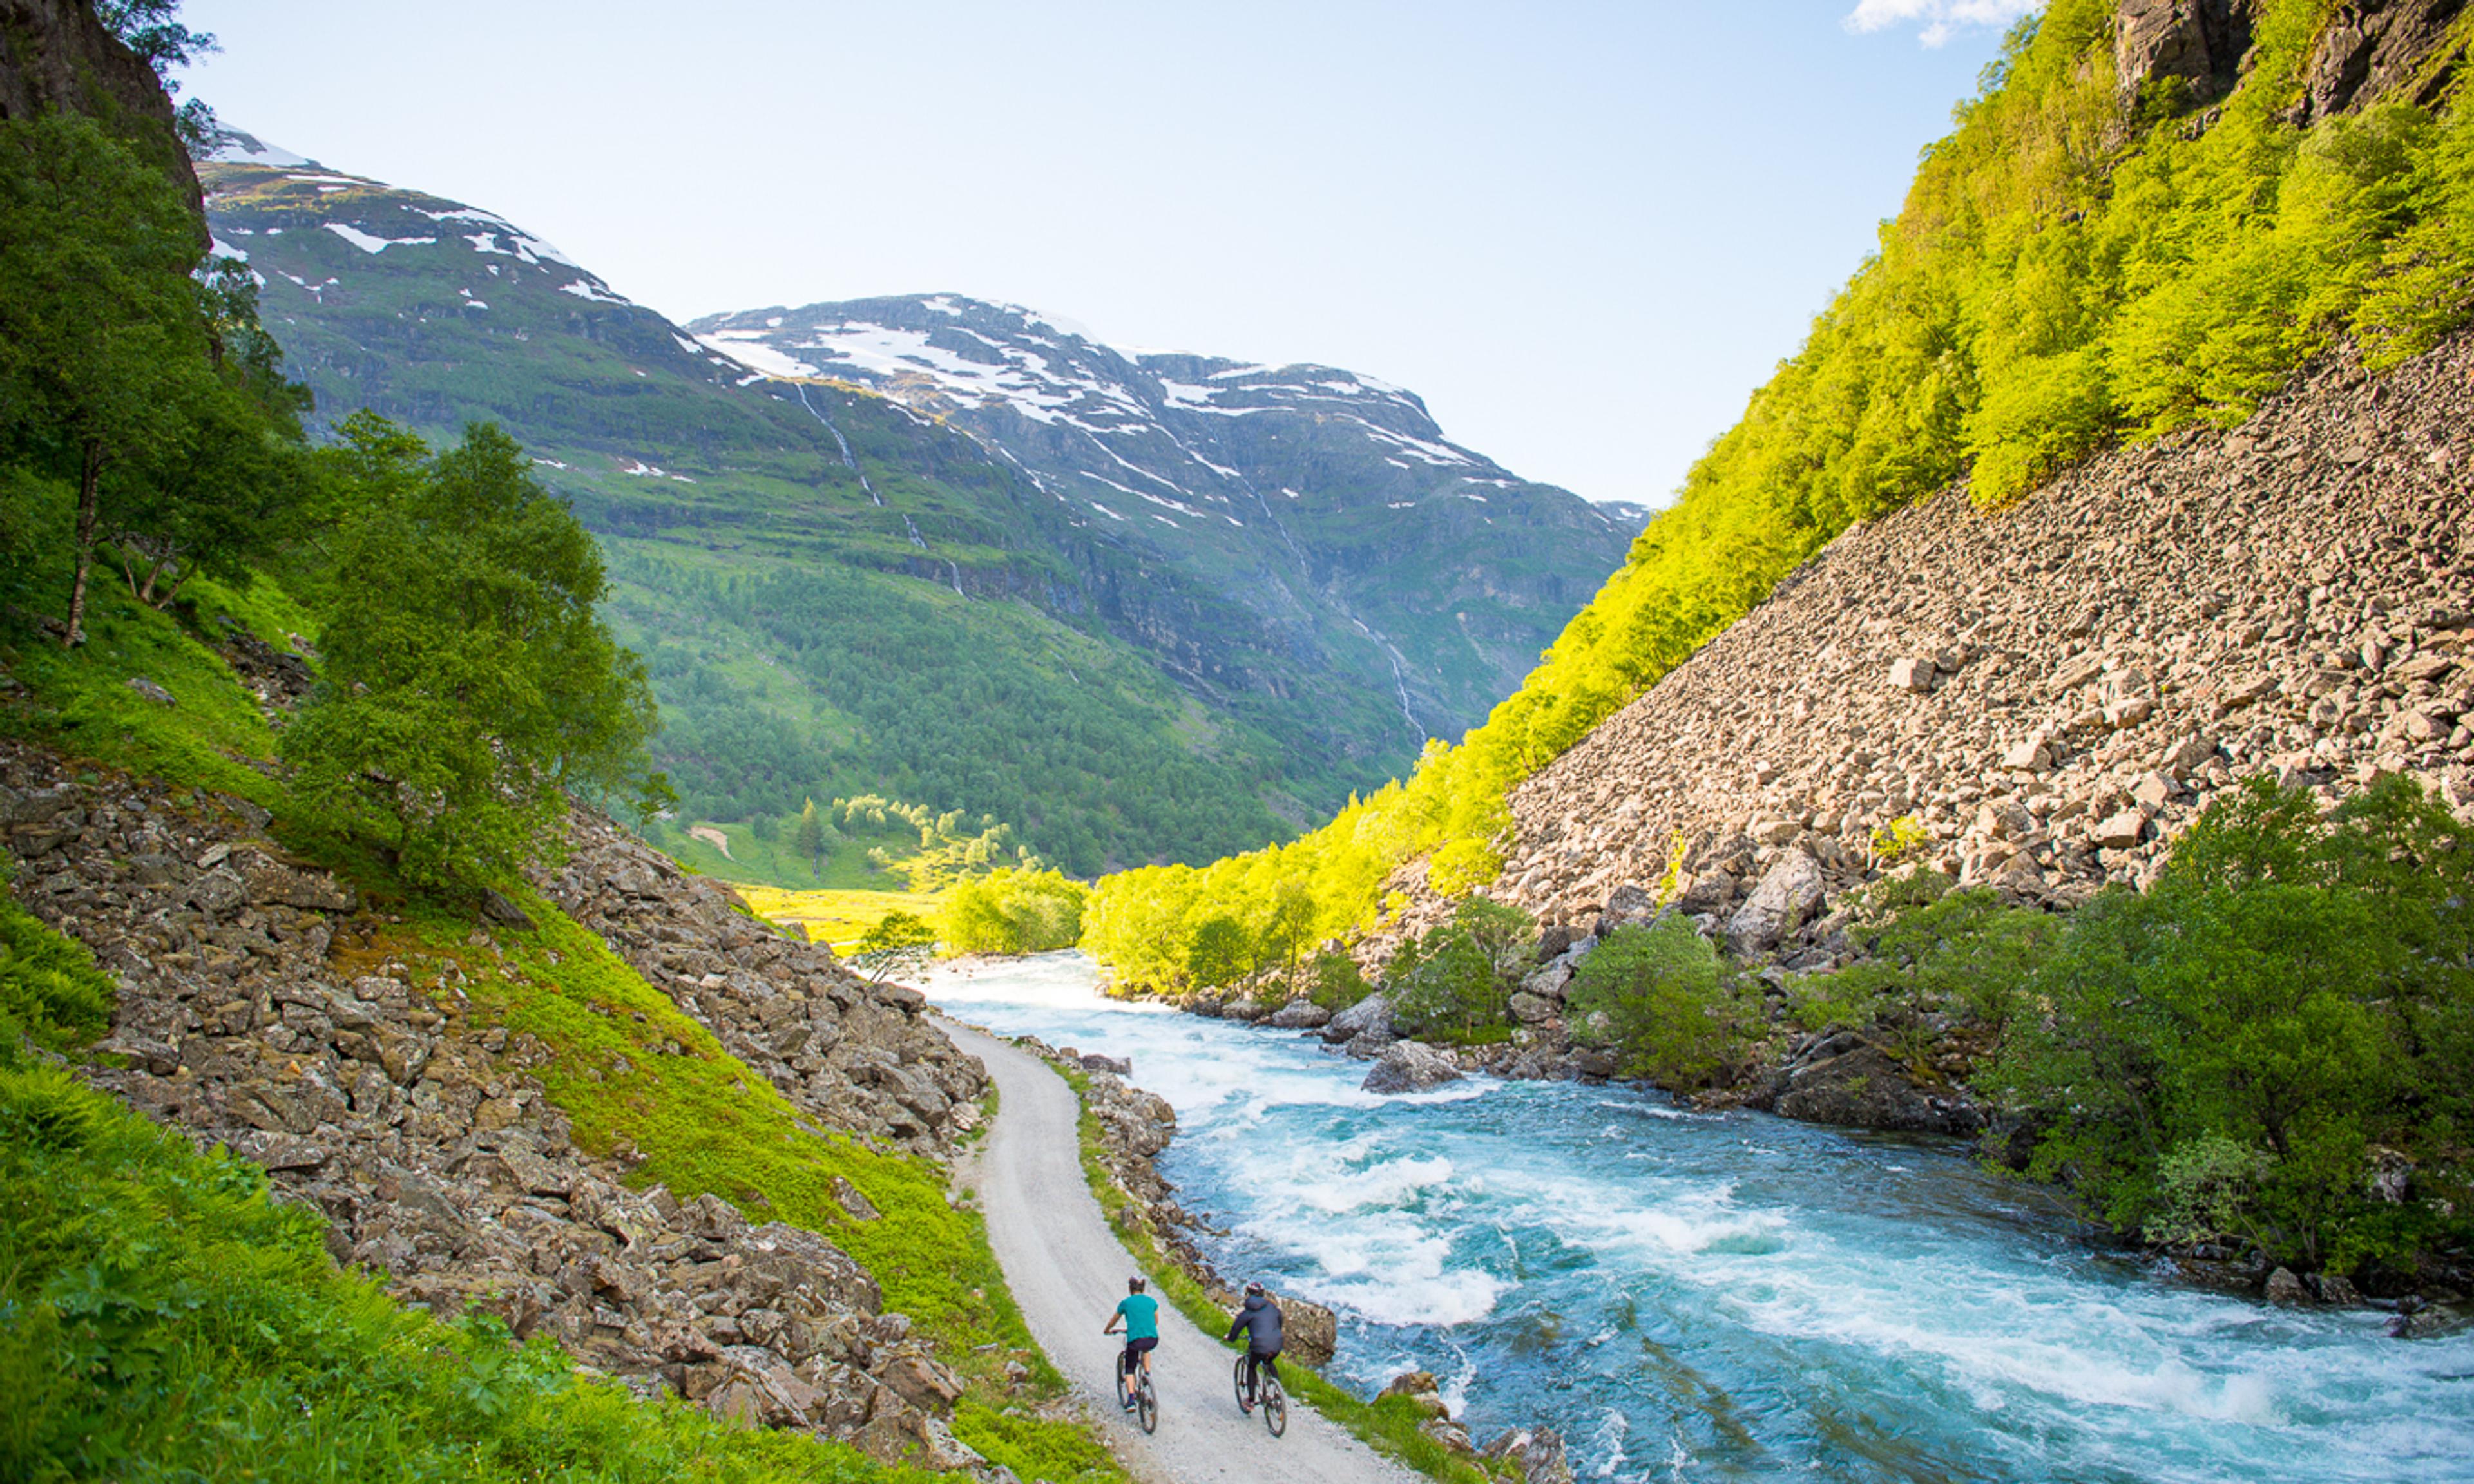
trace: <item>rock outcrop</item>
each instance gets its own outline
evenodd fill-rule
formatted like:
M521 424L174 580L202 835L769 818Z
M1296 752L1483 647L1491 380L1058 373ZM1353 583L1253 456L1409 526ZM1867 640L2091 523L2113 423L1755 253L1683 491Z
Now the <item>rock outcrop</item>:
M86 1076L159 1121L264 1165L279 1196L323 1213L333 1257L380 1276L399 1298L447 1313L485 1308L521 1336L548 1333L580 1359L639 1388L682 1394L734 1419L848 1438L875 1454L959 1467L975 1462L941 1422L961 1387L854 1258L817 1233L775 1222L756 1226L723 1199L628 1187L629 1150L595 1159L577 1147L541 1078L553 1048L483 1014L449 959L365 964L375 922L349 884L290 856L264 837L267 814L240 799L185 800L154 783L74 780L48 754L0 743L0 841L20 862L15 893L37 917L86 945L120 986L113 1026ZM936 1150L966 1125L984 1074L922 1019L910 992L866 986L821 950L785 943L729 907L727 896L589 819L557 890L728 1044L742 1047L813 1123L914 1150ZM837 1195L855 1223L881 1218L848 1183Z

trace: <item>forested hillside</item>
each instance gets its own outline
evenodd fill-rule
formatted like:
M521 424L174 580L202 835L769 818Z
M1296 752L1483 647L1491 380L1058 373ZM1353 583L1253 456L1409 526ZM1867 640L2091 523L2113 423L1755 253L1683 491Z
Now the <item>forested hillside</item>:
M1384 879L1422 856L1427 886L1447 897L1493 879L1500 868L1508 792L1659 679L1852 524L1902 507L1958 480L1979 506L2000 506L2095 450L2195 424L2231 425L2308 357L2350 337L2375 369L2425 348L2474 307L2474 115L2457 102L2458 65L2473 22L2448 3L2396 4L2365 14L2321 0L2191 7L2062 0L2020 26L1950 135L1927 152L1904 208L1792 360L1783 363L1527 680L1457 747L1431 747L1416 768L1297 843L1196 870L1141 871L1111 879L1095 895L1088 943L1133 978L1183 974L1182 948L1211 917L1267 930L1278 902L1310 901L1315 935L1363 930L1376 918Z

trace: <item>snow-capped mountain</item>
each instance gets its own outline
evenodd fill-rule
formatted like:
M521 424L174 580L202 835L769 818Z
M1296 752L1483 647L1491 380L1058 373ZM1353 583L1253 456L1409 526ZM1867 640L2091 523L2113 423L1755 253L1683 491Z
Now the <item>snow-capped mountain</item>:
M691 321L699 341L747 366L747 378L855 384L899 399L967 432L1030 476L1038 488L1118 540L1198 565L1236 600L1327 645L1334 629L1373 646L1396 671L1407 728L1420 735L1457 733L1518 681L1562 619L1618 562L1639 523L1554 488L1524 482L1483 455L1449 442L1416 394L1359 373L1311 364L1261 365L1180 352L1127 351L1099 342L1069 322L1016 306L938 294L755 310Z
M1160 856L1201 860L1259 843L1406 768L1427 735L1455 735L1508 689L1621 557L1632 527L1447 443L1413 395L1337 371L1119 352L1058 322L960 299L899 299L707 322L700 341L506 215L364 177L241 136L199 165L217 251L245 260L261 282L261 315L328 422L368 407L444 440L483 419L506 426L610 551L621 628L648 656L667 725L656 752L703 817L733 820L842 793L884 791L944 808L995 810L1073 870Z

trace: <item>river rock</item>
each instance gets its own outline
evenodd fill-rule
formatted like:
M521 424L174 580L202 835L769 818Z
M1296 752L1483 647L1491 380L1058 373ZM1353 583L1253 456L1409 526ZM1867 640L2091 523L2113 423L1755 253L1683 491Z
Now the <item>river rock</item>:
M1439 1049L1416 1041L1400 1041L1386 1046L1361 1085L1363 1090L1386 1094L1420 1091L1463 1078L1458 1063Z
M1307 998L1299 997L1292 1000L1269 1017L1264 1023L1280 1029L1315 1029L1326 1025L1333 1017L1330 1011Z
M1260 999L1249 993L1228 1002L1222 1009L1222 1017L1250 1024L1265 1017L1269 1011Z
M2314 1298L2299 1277L2286 1267L2279 1266L2271 1272L2266 1281L2263 1292L2267 1301L2272 1304L2294 1305L2311 1304Z
M1388 996L1378 993L1370 994L1331 1017L1321 1029L1324 1041L1335 1044L1347 1042L1365 1033L1378 1029L1388 1033L1392 1026L1391 1005Z
M1442 1397L1438 1378L1430 1372L1419 1370L1401 1373L1384 1386L1374 1399L1378 1401L1397 1397L1405 1398L1430 1417L1447 1419L1450 1414L1449 1406Z
M1575 1484L1562 1436L1556 1430L1540 1426L1513 1429L1500 1435L1484 1448L1481 1455L1489 1460L1505 1461L1516 1466L1524 1484Z
M1956 1091L1928 1089L1919 1084L1904 1065L1856 1033L1844 1032L1813 1038L1776 1073L1756 1102L1783 1116L1823 1123L1893 1132L1972 1135L1982 1126L1983 1113Z
M1303 1365L1319 1370L1330 1362L1337 1351L1337 1316L1328 1307L1293 1296L1275 1296L1281 1311L1284 1353Z

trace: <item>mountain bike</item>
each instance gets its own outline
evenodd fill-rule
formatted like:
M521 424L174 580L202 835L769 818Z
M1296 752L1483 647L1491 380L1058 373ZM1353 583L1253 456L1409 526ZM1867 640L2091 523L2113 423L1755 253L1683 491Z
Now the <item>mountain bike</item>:
M1242 1352L1236 1358L1233 1378L1237 1400L1242 1411L1251 1412L1259 1400L1267 1429L1275 1437L1284 1436L1286 1422L1285 1393L1276 1376L1268 1365L1259 1368L1259 1397L1250 1393L1248 1384L1248 1355Z
M1138 1423L1145 1434L1154 1433L1157 1420L1157 1400L1148 1367L1138 1365L1132 1372L1133 1383L1132 1392ZM1117 1358L1118 1394L1121 1400L1127 1395L1128 1364L1126 1354L1121 1350Z

